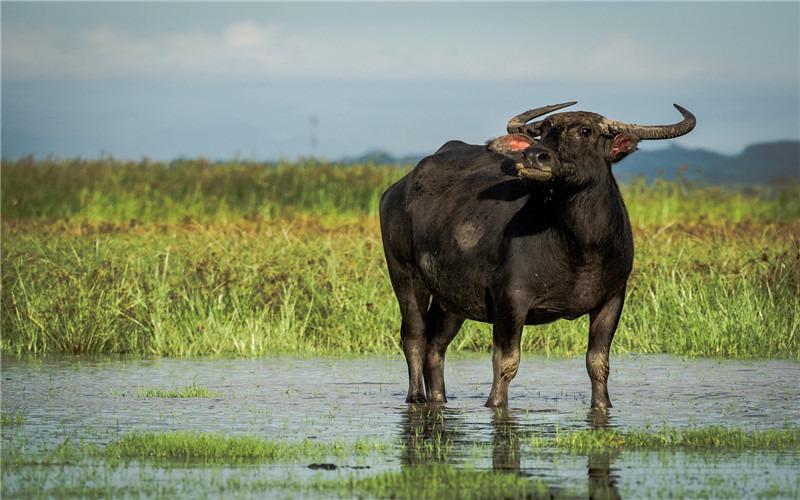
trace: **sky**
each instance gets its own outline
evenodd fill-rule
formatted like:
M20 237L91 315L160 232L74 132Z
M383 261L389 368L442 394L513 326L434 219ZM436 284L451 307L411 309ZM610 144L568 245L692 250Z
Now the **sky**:
M534 106L577 100L576 110L594 111L614 119L645 124L671 123L681 118L671 103L679 103L696 114L699 123L693 133L675 140L642 143L641 149L657 149L671 144L735 154L751 143L800 138L800 3L458 3L244 3L2 2L2 156L8 158L31 155L168 159L202 156L213 159L269 160L311 155L334 159L378 149L397 155L430 153L451 138L480 143L504 133L508 118Z

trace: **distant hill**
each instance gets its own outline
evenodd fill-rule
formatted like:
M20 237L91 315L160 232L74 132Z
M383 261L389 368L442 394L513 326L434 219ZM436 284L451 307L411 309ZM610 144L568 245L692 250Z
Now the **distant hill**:
M422 154L416 155L409 155L396 157L382 150L373 150L356 157L347 157L342 160L343 163L354 164L397 165L395 166L410 165L414 165L427 155Z
M800 141L785 140L781 141L754 144L747 147L738 155L726 155L703 149L689 149L674 145L654 151L639 151L624 160L614 168L617 179L624 181L629 181L641 176L649 180L659 177L674 179L681 171L684 176L705 181L714 184L734 183L739 184L762 184L779 182L785 180L800 180ZM402 165L415 164L426 155L421 154L396 157L378 149L360 156L343 159L344 163L367 163L387 165Z
M650 180L660 176L669 179L676 178L680 169L686 177L701 179L714 184L726 183L759 184L772 183L790 179L800 179L800 141L787 140L774 142L753 144L747 147L738 155L725 155L702 149L688 149L675 145L660 150L650 151L639 151L622 161L614 168L617 178L624 181L643 176Z

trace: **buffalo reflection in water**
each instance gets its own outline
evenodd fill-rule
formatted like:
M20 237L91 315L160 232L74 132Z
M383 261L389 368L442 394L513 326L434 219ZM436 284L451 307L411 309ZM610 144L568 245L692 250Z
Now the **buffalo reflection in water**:
M519 474L535 478L535 473L525 471L522 465L521 442L536 431L534 427L521 425L514 411L500 408L492 411L490 430L467 421L467 415L461 410L434 404L411 404L404 408L401 418L401 463L405 466L433 464L457 464L465 459L471 445L481 443L481 435L491 431L492 469L499 472ZM588 494L590 498L621 499L617 487L617 470L611 466L618 453L613 451L592 451L587 453ZM609 415L603 410L593 410L587 416L587 422L592 429L609 427ZM554 454L552 450L542 450L540 457ZM559 496L560 491L557 487L551 490L552 495Z

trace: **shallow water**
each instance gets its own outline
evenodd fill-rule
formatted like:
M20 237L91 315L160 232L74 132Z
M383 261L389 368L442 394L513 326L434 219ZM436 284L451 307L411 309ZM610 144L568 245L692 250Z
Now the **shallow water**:
M24 415L23 431L42 443L57 440L89 427L97 431L190 429L254 434L283 439L331 439L384 438L401 433L410 415L404 400L406 389L406 367L401 356L346 359L324 358L101 360L50 359L37 361L2 359L2 411ZM608 413L608 425L624 428L650 426L731 425L742 427L777 427L800 422L800 364L792 361L752 361L684 360L667 356L626 356L613 358L609 386L614 407ZM510 411L517 425L537 430L585 428L592 424L587 417L591 389L582 359L525 358L510 390ZM446 380L449 401L442 412L447 422L465 431L470 441L491 439L493 410L482 407L491 386L491 362L488 355L447 359ZM180 399L136 397L137 388L179 388L194 383L207 387L220 397Z
M395 456L384 457L372 471L431 460L431 456L420 455L418 443L427 439L443 439L464 450L476 444L484 451L448 455L446 462L469 462L479 467L516 471L547 480L555 488L565 487L591 492L592 485L612 489L611 496L633 491L640 495L644 484L662 481L661 493L678 484L670 478L673 473L687 481L686 471L695 471L697 487L747 476L743 493L766 490L774 479L792 481L800 461L797 454L746 453L715 455L716 463L693 453L669 453L670 467L663 467L664 455L641 453L579 455L553 450L534 450L518 443L527 435L600 426L627 428L723 425L757 429L800 424L800 364L793 361L742 361L682 359L668 356L613 356L610 392L614 406L605 417L589 414L590 387L583 360L524 357L517 377L511 385L509 411L501 413L482 407L491 386L491 362L488 355L449 358L445 369L449 402L441 408L405 404L406 370L403 357L222 359L90 360L59 358L36 360L2 359L2 414L22 416L22 423L2 429L3 448L25 442L33 446L54 446L68 438L104 444L131 430L169 431L188 430L255 435L274 440L297 441L305 439L354 441L360 439L406 443ZM137 398L137 388L174 389L195 383L221 395L214 398ZM286 469L265 466L247 469L247 474L286 474ZM10 492L32 471L19 470L3 479L11 481ZM300 465L293 473L308 474Z

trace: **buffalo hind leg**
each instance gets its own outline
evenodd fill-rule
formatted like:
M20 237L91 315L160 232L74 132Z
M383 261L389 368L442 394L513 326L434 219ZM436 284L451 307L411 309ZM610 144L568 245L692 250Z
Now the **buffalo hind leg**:
M622 311L625 293L624 290L590 313L590 326L588 347L586 357L586 365L592 388L592 408L603 409L612 407L608 393L607 383L609 374L609 354L611 345Z
M402 316L401 327L401 343L408 367L409 385L406 402L417 403L426 402L423 377L423 368L427 347L425 332L425 324L430 293L418 275L410 268L402 265L388 253L387 260L391 280Z
M429 310L426 323L427 352L424 369L424 374L427 397L428 401L443 403L447 401L446 396L444 377L444 361L447 348L459 330L465 318L443 310L443 309L434 297Z
M527 307L520 307L511 300L505 300L501 303L506 305L494 312L493 335L493 355L492 359L493 371L493 381L490 394L485 404L488 407L506 407L508 402L508 390L511 380L516 376L520 362L520 347L521 339Z

